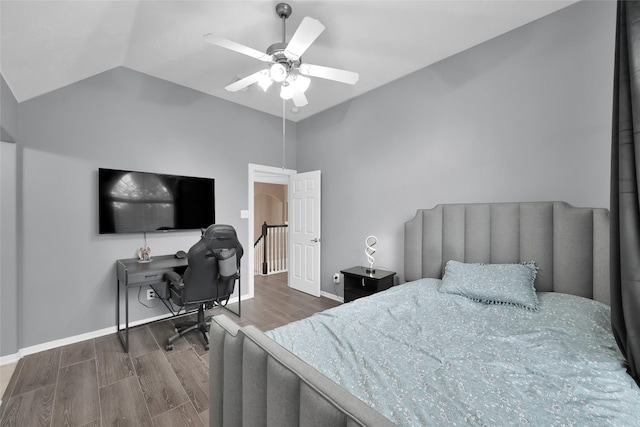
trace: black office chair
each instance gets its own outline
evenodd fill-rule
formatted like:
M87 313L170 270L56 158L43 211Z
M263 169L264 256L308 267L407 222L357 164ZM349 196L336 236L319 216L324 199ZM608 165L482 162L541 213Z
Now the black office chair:
M204 310L219 306L225 306L234 290L236 281L240 279L240 260L243 254L243 248L238 240L235 229L230 225L214 224L203 231L201 239L194 245L190 249L187 256L188 266L182 276L173 271L165 273L165 277L168 281L171 301L185 311L189 310L198 306L197 320L176 325L176 334L170 337L166 346L166 350L172 350L174 341L192 331L199 330L203 335L207 351L209 347L209 330L211 315L205 318Z

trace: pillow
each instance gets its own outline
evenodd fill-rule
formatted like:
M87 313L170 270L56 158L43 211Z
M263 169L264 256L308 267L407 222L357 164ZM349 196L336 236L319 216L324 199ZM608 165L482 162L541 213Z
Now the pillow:
M490 264L466 263L450 260L445 264L445 271L439 291L444 293L460 295L476 301L491 304L501 304L518 306L533 311L538 311L539 303L535 290L534 283L537 273L537 268L534 262L530 262L519 264Z

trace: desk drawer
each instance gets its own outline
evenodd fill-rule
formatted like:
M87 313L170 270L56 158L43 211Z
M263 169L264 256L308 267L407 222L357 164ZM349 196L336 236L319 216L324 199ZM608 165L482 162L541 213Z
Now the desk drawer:
M169 271L173 271L169 269L164 270L145 271L135 273L128 275L128 286L144 283L156 283L164 281L164 274Z

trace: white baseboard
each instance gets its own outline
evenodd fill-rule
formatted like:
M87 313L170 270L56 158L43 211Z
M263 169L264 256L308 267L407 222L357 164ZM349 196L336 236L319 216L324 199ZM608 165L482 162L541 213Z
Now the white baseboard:
M344 301L343 297L341 297L337 295L323 291L321 291L321 296L343 303Z
M20 360L23 356L19 350L17 353L4 356L0 357L0 366L3 366L9 364L14 363Z
M16 353L12 355L4 356L0 357L0 366L17 361L22 357L59 347L60 347L112 334L116 332L116 326L110 327L61 339L51 341L44 343L22 348ZM133 327L139 325L171 317L171 313L165 314L129 323L129 327ZM120 324L121 328L124 328L124 324Z
M0 357L0 366L16 362L23 357L40 352L67 345L116 333L116 326L106 328L82 334L56 340L19 349L17 353ZM129 327L133 327L139 325L172 317L170 312L165 314L156 316L132 322L130 322ZM238 302L238 297L228 299L228 304L232 304ZM119 326L124 329L124 323ZM244 300L249 299L245 296Z

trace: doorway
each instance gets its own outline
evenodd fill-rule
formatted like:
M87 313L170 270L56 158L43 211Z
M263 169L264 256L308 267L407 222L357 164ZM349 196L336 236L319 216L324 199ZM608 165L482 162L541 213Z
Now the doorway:
M273 194L263 195L256 199L256 188L260 191L266 188L273 190L287 188L290 176L296 174L295 170L253 164L249 164L249 194L248 231L249 241L247 245L248 271L248 298L254 298L255 274L256 268L262 266L256 266L254 245L257 239L261 234L261 223L258 223L260 217L264 217L262 211L271 209L270 205L273 207L274 217L286 218L288 223L288 197L285 189L285 193L284 212L278 214L279 211L278 202L274 200L277 196ZM263 206L260 202L265 202ZM266 201L271 198L270 202ZM258 207L255 206L257 201Z
M254 213L253 217L254 229L254 274L257 284L262 276L279 274L279 280L288 283L288 185L260 182L254 182Z
M288 266L288 285L293 288L317 297L321 297L321 242L320 230L321 218L321 174L319 170L297 174L295 170L258 165L249 164L248 236L247 248L249 280L247 298L254 298L255 276L255 256L254 243L255 227L254 223L255 211L255 183L259 182L264 183L289 185L288 198L289 209L288 218L290 227L287 245Z

